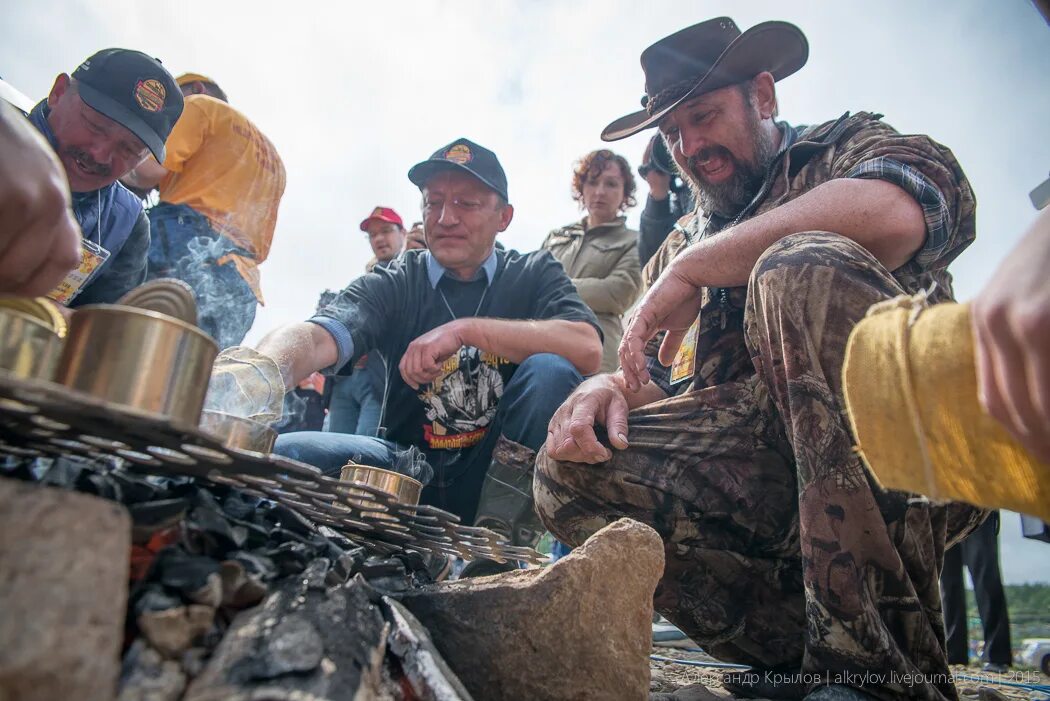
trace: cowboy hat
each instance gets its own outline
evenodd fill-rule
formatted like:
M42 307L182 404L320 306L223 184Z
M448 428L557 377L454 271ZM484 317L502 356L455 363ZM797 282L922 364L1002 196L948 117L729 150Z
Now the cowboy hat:
M605 142L619 140L658 124L662 117L687 99L750 79L759 73L769 71L777 81L802 68L808 57L808 42L799 28L786 22L770 21L759 24L742 33L729 17L719 17L685 28L649 46L641 55L641 63L646 80L642 103L645 109L622 117L609 124L603 131L601 137Z

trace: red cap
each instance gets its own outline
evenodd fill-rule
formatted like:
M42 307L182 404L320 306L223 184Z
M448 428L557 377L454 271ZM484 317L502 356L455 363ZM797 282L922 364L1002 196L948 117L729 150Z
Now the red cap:
M360 229L367 232L367 227L370 222L374 220L395 224L403 230L404 226L402 219L392 208L384 207L376 207L367 218L362 221L360 225Z

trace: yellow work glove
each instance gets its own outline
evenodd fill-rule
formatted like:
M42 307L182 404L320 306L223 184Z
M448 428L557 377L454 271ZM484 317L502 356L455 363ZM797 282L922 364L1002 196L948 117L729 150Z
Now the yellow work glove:
M214 362L208 393L205 400L205 409L219 411L265 423L271 423L281 418L283 411L283 400L285 393L285 384L279 367L273 359L251 348L243 346L234 346L221 351Z

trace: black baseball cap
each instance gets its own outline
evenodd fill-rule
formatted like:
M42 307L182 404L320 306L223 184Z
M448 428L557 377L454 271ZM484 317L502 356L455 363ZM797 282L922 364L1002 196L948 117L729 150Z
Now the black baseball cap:
M165 69L159 60L138 51L110 47L87 58L71 75L78 83L78 95L88 106L130 130L147 146L157 160L162 163L165 157L165 142L171 130L183 111L183 95L173 76Z
M471 174L509 202L506 175L496 155L491 151L465 138L460 138L434 152L429 159L416 164L409 170L408 175L411 182L421 189L429 178L436 173L445 170L461 170Z

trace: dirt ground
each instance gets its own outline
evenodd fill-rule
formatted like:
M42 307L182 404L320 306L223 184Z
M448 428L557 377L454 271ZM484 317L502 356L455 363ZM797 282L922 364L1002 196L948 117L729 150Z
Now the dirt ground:
M726 669L691 666L670 662L651 660L652 679L650 701L708 701L716 699L735 699L722 687L721 678ZM956 666L951 668L956 677L956 685L963 700L984 701L1035 701L1050 699L1050 694L1017 687L1006 686L1002 682L1050 685L1050 678L1037 671L1025 670L1013 670L1005 676L981 671L979 667ZM671 648L653 647L652 655L680 660L714 662L712 658L703 653Z

